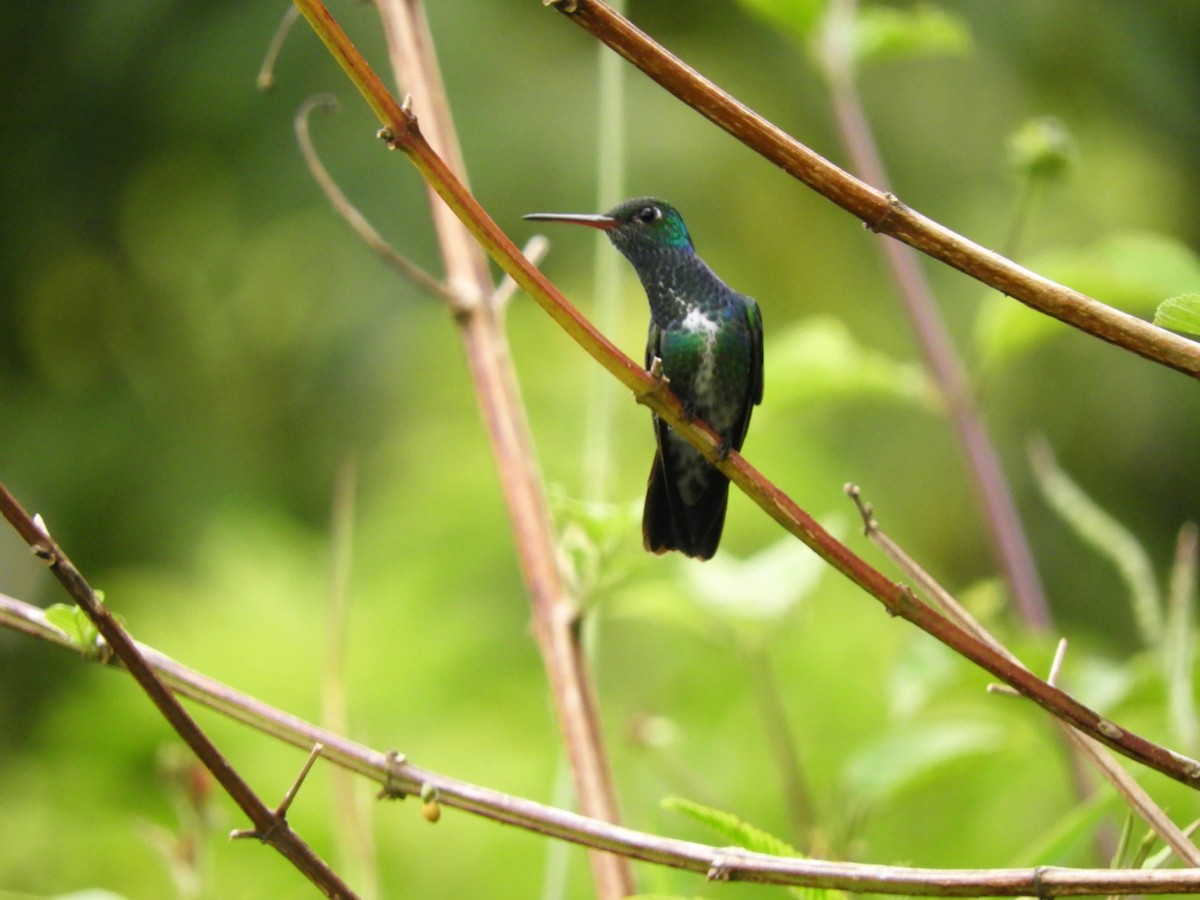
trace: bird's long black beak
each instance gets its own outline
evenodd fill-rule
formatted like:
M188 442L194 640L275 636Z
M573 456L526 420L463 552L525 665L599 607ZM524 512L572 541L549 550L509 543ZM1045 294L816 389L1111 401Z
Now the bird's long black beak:
M612 229L618 224L618 220L610 216L594 214L531 213L524 216L525 220L561 222L584 225L606 231Z

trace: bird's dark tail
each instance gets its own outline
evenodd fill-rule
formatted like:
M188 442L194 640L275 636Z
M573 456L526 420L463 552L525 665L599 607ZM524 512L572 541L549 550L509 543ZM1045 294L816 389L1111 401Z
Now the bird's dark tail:
M659 450L656 454L649 478L643 516L643 539L645 549L658 555L674 549L690 557L706 561L715 554L722 534L727 507L729 480L713 467L709 484L695 504L685 504L673 479L667 477Z

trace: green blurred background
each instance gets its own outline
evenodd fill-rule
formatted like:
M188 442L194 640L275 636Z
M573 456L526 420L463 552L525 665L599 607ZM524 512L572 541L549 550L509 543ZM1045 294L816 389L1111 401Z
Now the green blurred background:
M255 90L255 73L285 4L176 0L8 4L0 23L7 95L0 152L0 479L46 523L140 640L299 716L317 719L325 653L332 493L338 471L353 459L358 474L347 689L351 736L447 774L549 802L560 777L557 736L498 487L454 325L443 307L394 275L333 214L308 176L293 139L292 115L308 95L336 91L344 111L312 122L317 147L347 194L400 250L435 272L439 263L421 184L402 156L383 152L370 115L305 25L286 44L272 93ZM611 510L582 519L570 499L589 495L580 436L594 364L521 295L507 320L538 453L566 532L588 534L575 558L600 559L587 599L599 619L596 678L627 824L720 844L720 838L658 805L670 793L729 810L816 852L862 860L962 867L1019 863L1099 864L1092 826L1064 827L1078 803L1054 729L1027 707L983 695L985 679L832 574L819 579L802 552L758 560L766 590L716 584L733 560L767 549L781 533L754 505L734 494L721 556L706 566L642 554L636 521L653 442L646 413L613 387ZM862 71L863 96L897 192L908 204L989 247L1005 246L1022 185L1005 163L1008 137L1035 116L1057 116L1074 137L1076 165L1044 194L1020 236L1020 261L1148 318L1157 300L1198 288L1200 156L1200 4L1161 2L942 2L972 38L960 51L873 61ZM625 91L627 195L658 194L682 208L701 253L729 283L759 299L766 321L766 394L744 452L769 478L890 572L857 531L841 485L858 481L893 535L1022 651L1030 664L1045 667L1051 640L1026 637L1007 612L960 452L921 375L919 358L872 234L631 71ZM1055 324L1045 328L967 278L925 263L1017 495L1059 628L1074 640L1064 678L1072 690L1153 737L1192 752L1166 712L1158 650L1138 641L1124 583L1039 496L1024 449L1030 435L1046 435L1065 470L1142 543L1165 584L1177 529L1200 508L1196 383ZM180 825L177 791L162 772L173 738L129 680L10 633L0 634L0 896L48 895L99 886L132 898L175 895L158 843ZM590 36L535 0L430 4L429 14L476 196L518 242L534 233L522 212L596 210L597 50ZM822 154L845 165L823 82L804 43L754 4L633 2L630 15L677 54ZM431 828L412 803L374 808L380 897L534 897L543 889L547 843L453 811ZM273 853L222 835L242 823L229 802L213 799L200 897L305 897L313 891ZM764 659L773 667L814 807L809 829L795 834L767 747L755 689ZM303 756L203 712L199 718L268 800L283 794ZM328 774L320 766L290 816L299 831L359 885L370 881L338 848ZM594 236L561 229L543 268L589 312ZM0 533L0 591L44 606L65 599L13 535ZM331 9L382 72L387 64L373 6L339 1ZM640 868L642 890L691 895L777 893ZM640 358L647 312L635 279L625 270L618 344ZM1146 778L1179 821L1198 814L1195 796ZM566 896L589 895L584 854L568 850ZM763 597L783 585L783 614L769 618ZM714 612L712 596L750 612Z

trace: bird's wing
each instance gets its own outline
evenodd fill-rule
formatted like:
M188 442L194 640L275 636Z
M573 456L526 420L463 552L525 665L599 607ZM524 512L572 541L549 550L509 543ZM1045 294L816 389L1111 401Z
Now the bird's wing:
M740 451L747 433L754 405L761 403L763 395L763 330L761 313L757 304L752 298L742 295L750 340L751 357L750 364L750 378L747 390L747 402L744 408L744 414L732 432L732 447Z
M651 318L648 333L645 357L645 367L647 371L651 370L653 362L656 357L660 357L661 340L662 334L661 330Z
M750 388L750 397L754 405L760 404L763 398L763 325L761 312L756 301L747 296L745 310L751 338L751 360L752 378Z

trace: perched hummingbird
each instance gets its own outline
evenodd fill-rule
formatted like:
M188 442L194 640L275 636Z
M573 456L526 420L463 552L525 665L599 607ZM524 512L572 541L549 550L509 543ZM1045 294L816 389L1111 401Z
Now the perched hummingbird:
M574 223L601 229L634 267L648 296L651 313L645 364L653 372L655 359L688 413L702 419L721 437L723 452L742 447L754 405L760 404L763 392L763 325L756 301L729 288L696 253L683 218L672 205L652 197L627 200L602 215L530 213L525 219ZM643 518L644 547L657 554L676 549L691 557L708 560L716 552L725 520L729 480L681 437L655 415L657 451L649 478Z

